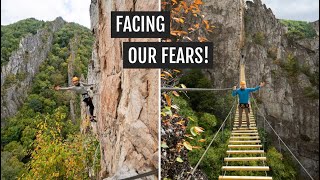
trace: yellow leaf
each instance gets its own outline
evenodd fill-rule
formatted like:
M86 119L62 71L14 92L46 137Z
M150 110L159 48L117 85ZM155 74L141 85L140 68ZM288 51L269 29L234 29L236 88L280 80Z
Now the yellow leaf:
M174 77L170 74L170 73L166 71L163 71L161 72L167 75L172 78Z
M183 88L188 88L183 84L181 84L179 85Z
M200 149L202 147L198 146L192 146L193 149Z
M197 142L205 142L207 140L203 139L201 139Z
M181 96L175 91L172 91L172 95L173 94L177 97Z
M177 122L175 123L177 124L182 125L186 122L182 120L181 120Z
M184 147L185 147L189 150L192 151L192 145L187 141L186 141L183 143Z
M173 69L174 73L175 72L179 73L182 72L176 69Z
M166 94L164 94L164 96L169 107L171 106L171 98Z

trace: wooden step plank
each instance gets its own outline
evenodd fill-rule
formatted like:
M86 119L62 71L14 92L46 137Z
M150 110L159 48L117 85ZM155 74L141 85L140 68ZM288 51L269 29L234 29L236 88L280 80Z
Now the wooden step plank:
M240 133L232 132L231 135L258 135L258 133L257 132L251 133Z
M222 169L224 171L268 171L270 170L269 166L223 166Z
M248 129L247 127L243 128L244 127L236 128L234 126L233 130L239 129L240 130L244 130ZM251 127L250 129L257 129L257 127Z
M252 144L261 143L261 140L257 140L245 141L232 141L234 140L231 141L230 139L229 143L232 144Z
M262 150L227 150L226 153L229 154L261 154L266 153Z
M228 148L262 148L262 145L228 145Z
M259 131L257 130L233 130L232 133L256 133Z
M234 136L230 137L230 139L258 139L261 137L257 136Z
M240 126L238 124L234 124L233 128L234 127L235 128ZM241 127L248 127L246 124L241 124ZM254 127L256 128L256 125L254 125L250 124L249 127Z
M267 158L265 157L226 157L228 158L224 158L224 161L228 162L226 161L230 162L233 161L231 162L238 161L266 161Z
M219 180L272 180L272 177L264 176L219 176Z

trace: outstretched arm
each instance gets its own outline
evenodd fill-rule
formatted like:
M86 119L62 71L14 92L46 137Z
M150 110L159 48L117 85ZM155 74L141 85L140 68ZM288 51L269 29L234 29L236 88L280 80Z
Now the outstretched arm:
M249 92L253 92L258 90L265 85L265 82L261 82L260 85L256 86L258 87L252 88L247 88Z
M236 86L233 87L232 96L236 96L238 93L237 94Z
M79 82L84 86L92 86L96 84L88 84L83 82Z
M74 86L67 87L63 87L57 86L56 85L55 90L59 91L57 90L73 90L74 88Z

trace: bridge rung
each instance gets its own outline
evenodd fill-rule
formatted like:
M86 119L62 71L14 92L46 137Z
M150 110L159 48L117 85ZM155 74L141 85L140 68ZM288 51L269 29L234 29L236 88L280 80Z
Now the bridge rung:
M262 145L228 145L228 148L262 148Z
M240 144L238 143L242 144L246 143L247 144L252 144L261 143L261 140L257 140L245 141L232 141L234 140L231 141L230 139L229 143L236 144Z
M258 133L257 132L253 133L239 133L233 132L235 133L231 133L231 135L258 135Z
M234 126L233 130L248 130L248 128L244 127L246 128L241 127L239 128L235 128ZM249 129L258 129L256 127L252 127Z
M227 150L227 154L262 154L265 152L262 150Z
M267 158L265 157L227 157L229 158L224 158L224 161L228 162L233 161L266 161Z
M247 125L243 124L242 123L241 128L247 128ZM248 127L252 128L256 128L256 125L252 125L252 124ZM235 124L233 127L236 128L240 125Z
M272 177L262 176L219 176L219 180L272 180Z
M259 131L255 130L233 130L232 133L256 133Z
M268 171L270 170L269 166L223 166L222 169L224 171Z
M231 137L229 138L231 139L259 139L259 136L233 136Z

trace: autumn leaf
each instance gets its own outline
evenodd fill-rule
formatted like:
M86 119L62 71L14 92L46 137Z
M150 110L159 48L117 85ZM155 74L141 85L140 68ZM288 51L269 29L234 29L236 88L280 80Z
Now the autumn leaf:
M173 77L170 73L166 71L162 71L163 74L165 74L170 77L173 78Z
M176 161L182 163L183 161L179 156L178 158L177 156Z
M183 88L188 88L183 84L181 84L179 85Z
M161 145L161 148L169 148L166 143L167 142L163 142Z
M207 140L203 139L201 139L197 142L205 142Z
M198 37L199 42L204 42L209 40L204 37Z
M202 147L198 146L192 146L193 149L200 149Z
M203 20L204 25L205 23L206 29L210 29L210 26L208 20Z
M192 151L192 145L187 141L186 141L183 143L184 147L185 147L189 150Z
M177 97L181 96L178 94L179 93L175 91L171 91L173 92L171 93Z
M182 125L186 122L183 120L179 120L181 121L176 122L176 124Z
M203 4L202 0L194 0L194 4L200 5Z
M169 107L171 106L171 98L166 94L164 94L164 96Z
M182 71L175 69L172 70L175 72L180 73Z

